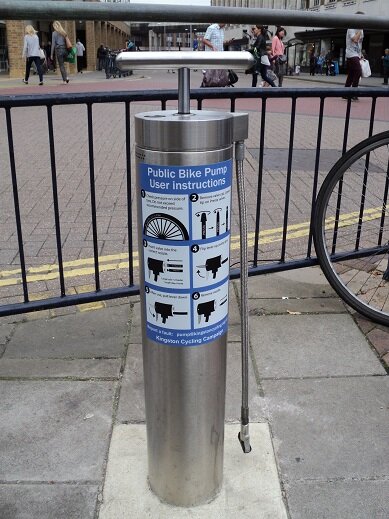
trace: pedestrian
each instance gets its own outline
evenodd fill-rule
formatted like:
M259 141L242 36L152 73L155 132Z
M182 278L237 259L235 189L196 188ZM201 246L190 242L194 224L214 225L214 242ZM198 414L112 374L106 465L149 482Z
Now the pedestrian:
M105 48L103 44L102 44L98 47L97 52L98 70L101 71L104 67L105 66L106 52Z
M317 59L315 55L314 50L312 50L310 56L309 62L310 68L310 76L315 76L317 61Z
M84 63L84 56L85 48L83 44L80 40L81 39L77 38L76 46L77 54L77 72L82 74L83 73Z
M193 51L198 51L199 44L196 33L194 36L193 43Z
M224 45L228 43L224 41L224 29L225 24L220 23L214 23L208 27L204 36L203 41L205 47L205 51L224 51ZM228 84L227 77L228 79L228 75L227 71L221 71L213 70L209 71L203 70L203 81L201 86L208 86L209 82L215 78L222 83L222 82L226 81L226 84ZM221 84L219 86L226 86ZM217 86L214 83L213 86Z
M384 56L382 56L383 66L384 80L383 85L388 85L389 71L389 48L386 48L384 52Z
M44 50L46 55L46 59L47 65L48 70L55 70L55 65L52 61L50 57L51 55L51 42L49 41L48 40L45 46L44 45Z
M223 27L224 29L225 24L220 24L216 23L210 25L207 29L203 39L203 42L205 46L205 51L224 51L224 32Z
M317 73L320 73L320 75L323 75L323 67L325 59L323 53L320 53L319 57L317 59Z
M272 40L272 53L274 61L274 70L277 77L278 77L279 87L282 87L283 82L283 78L285 74L286 67L286 63L285 46L282 41L286 34L286 30L282 27L277 27L275 35Z
M39 39L37 35L37 32L32 25L26 25L25 32L23 50L22 54L23 58L26 58L26 63L25 76L22 83L28 84L29 77L32 64L35 63L36 68L39 76L39 85L43 85L43 73L41 63L40 48Z
M66 45L67 34L62 26L59 21L53 21L53 27L54 31L52 35L51 58L52 60L55 52L56 57L60 70L63 81L63 84L69 84L69 79L65 67L64 61L67 56L68 52Z
M346 35L346 50L347 70L348 74L346 80L345 87L358 87L360 79L362 75L361 63L360 62L362 55L362 46L364 35L363 29L348 29ZM358 99L355 95L350 99L357 101ZM365 14L359 11L355 14Z
M273 80L269 77L268 72L270 68L270 61L268 56L266 43L267 41L266 37L267 35L267 27L259 25L255 25L253 32L256 39L253 46L256 50L259 62L255 70L260 72L263 82L267 83L273 87L276 86ZM256 87L257 81L257 74L253 73L252 87Z

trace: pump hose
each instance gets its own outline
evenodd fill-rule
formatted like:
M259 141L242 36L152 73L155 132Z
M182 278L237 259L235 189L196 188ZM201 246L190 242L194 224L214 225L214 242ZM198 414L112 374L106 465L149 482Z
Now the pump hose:
M240 219L240 281L241 303L240 307L241 317L241 345L242 367L242 392L241 415L241 430L238 437L244 453L251 452L249 429L248 381L249 345L249 319L248 296L248 259L247 236L247 212L243 169L244 153L245 146L243 140L235 143L236 176Z

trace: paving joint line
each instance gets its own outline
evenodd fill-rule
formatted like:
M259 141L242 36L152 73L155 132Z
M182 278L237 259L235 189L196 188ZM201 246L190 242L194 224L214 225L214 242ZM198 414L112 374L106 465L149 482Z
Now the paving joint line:
M293 381L297 380L299 381L310 380L308 381L315 380L321 380L344 379L360 379L373 377L377 378L382 377L386 377L389 375L386 373L373 373L371 374L366 374L344 375L333 375L317 376L283 377L262 377L262 381L289 381L289 380Z
M117 382L120 378L120 374L115 377L87 377L65 376L55 376L51 377L47 376L32 376L28 377L20 376L0 376L0 381L42 381L47 382L51 381L82 382Z
M113 430L116 424L116 420L119 404L122 386L123 374L124 373L126 364L128 351L130 344L130 337L133 325L134 309L134 304L130 303L128 315L128 318L126 334L124 340L124 345L123 352L121 356L121 363L113 400L111 419L111 425L108 437L107 448L104 457L102 467L102 474L101 481L99 485L99 491L96 497L93 519L99 519L100 509L103 501L104 489L107 472L109 453L111 445L113 433Z
M92 486L99 485L99 480L66 480L62 481L48 480L0 480L0 485L51 485L49 486L56 485L65 485L63 486L72 485L85 485Z

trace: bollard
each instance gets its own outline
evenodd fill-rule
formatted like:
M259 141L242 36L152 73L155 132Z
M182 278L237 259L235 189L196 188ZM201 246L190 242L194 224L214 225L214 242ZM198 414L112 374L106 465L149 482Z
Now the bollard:
M148 453L148 471L150 487L161 500L177 506L193 506L208 502L216 496L222 485L225 405L226 365L231 214L231 194L233 167L233 143L247 138L248 115L206 111L189 111L189 69L179 67L179 110L147 112L135 116L138 224L142 334ZM245 430L248 437L248 423ZM194 66L199 67L199 59Z

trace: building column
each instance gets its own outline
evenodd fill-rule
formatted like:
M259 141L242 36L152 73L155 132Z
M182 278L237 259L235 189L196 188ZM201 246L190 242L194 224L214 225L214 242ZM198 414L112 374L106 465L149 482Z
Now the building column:
M85 21L86 35L86 44L85 42L86 50L86 70L93 71L96 69L96 60L97 50L95 30L95 21Z
M101 44L102 42L104 46L108 46L108 37L107 22L102 22L101 29Z
M76 25L75 21L65 21L63 25L66 32L73 46L73 48L76 44ZM66 63L66 67L69 67L68 70L70 74L76 74L77 72L77 63L73 64ZM58 70L59 72L59 68L58 66Z
M23 21L6 20L6 35L8 48L9 72L9 78L23 78L25 73L25 60L22 56L22 52L25 32L25 25Z

